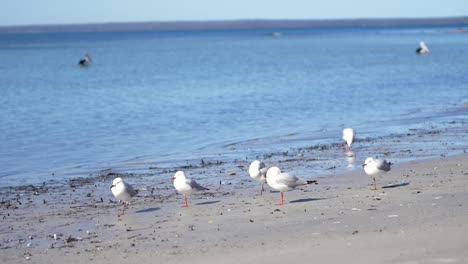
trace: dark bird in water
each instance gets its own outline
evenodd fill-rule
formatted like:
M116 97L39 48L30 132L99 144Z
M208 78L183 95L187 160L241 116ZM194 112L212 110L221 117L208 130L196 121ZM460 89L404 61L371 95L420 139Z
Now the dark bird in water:
M85 53L85 54L84 58L80 60L78 64L82 67L90 66L89 65L91 61L91 58L88 53Z
M429 52L429 50L426 45L422 40L420 43L420 46L416 51L417 54L424 54Z

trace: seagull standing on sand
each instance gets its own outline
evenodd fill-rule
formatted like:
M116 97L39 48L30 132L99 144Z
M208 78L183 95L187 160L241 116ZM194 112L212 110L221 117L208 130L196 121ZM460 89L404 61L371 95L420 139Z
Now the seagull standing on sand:
M286 173L281 173L280 169L274 166L268 169L266 179L268 184L271 188L275 190L280 191L280 203L275 205L284 205L284 193L282 192L293 190L295 187L314 183L317 184L317 180L307 180L301 179L293 175Z
M248 171L251 178L261 183L260 194L262 194L264 190L263 186L266 181L266 174L268 169L266 168L264 163L257 160L255 160L250 164L249 169L249 171Z
M137 194L137 191L129 184L123 181L123 179L119 177L118 177L114 179L111 187L111 191L114 196L114 197L123 202L123 207L121 213L117 215L119 217L124 214L127 204L130 199Z
M206 190L210 190L207 188L203 187L196 182L195 180L187 178L186 177L183 171L177 171L174 176L173 178L173 182L174 186L177 191L178 192L184 195L184 199L185 203L182 207L188 207L188 202L187 195L193 193L197 191Z
M363 165L365 173L373 178L374 191L375 190L377 189L376 184L376 177L382 175L391 170L391 167L392 163L388 162L387 161L383 159L379 159L367 158Z
M91 58L88 53L85 53L85 54L84 58L80 60L78 64L82 67L88 66L92 59Z
M350 128L347 128L343 129L343 135L342 137L344 141L343 146L343 151L345 152L347 151L346 146L347 144L348 146L348 151L352 151L351 146L354 141L355 137L355 133L354 129Z
M429 50L426 45L422 40L420 43L420 46L416 51L417 54L424 54L429 52Z

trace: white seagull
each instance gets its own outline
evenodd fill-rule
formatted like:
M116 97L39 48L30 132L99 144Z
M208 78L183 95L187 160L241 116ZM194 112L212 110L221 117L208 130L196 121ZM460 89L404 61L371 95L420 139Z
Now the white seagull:
M178 192L184 195L184 199L185 203L182 207L188 207L188 203L187 196L189 194L191 194L197 191L206 190L210 190L198 184L195 180L187 178L186 177L183 171L177 171L174 176L173 178L173 182L174 186L177 191Z
M348 151L352 151L351 146L354 141L355 137L355 133L354 129L350 128L347 128L343 129L343 134L342 138L344 142L343 145L343 151L345 152L347 151L346 146L347 143L348 147Z
M418 54L424 54L429 52L429 50L425 43L422 40L419 45L421 46L416 50L417 55Z
M137 194L137 191L129 184L123 181L123 179L119 177L118 177L114 179L111 187L111 191L115 198L123 202L123 207L121 213L117 215L119 217L124 214L127 204L130 199Z
M382 175L391 170L391 167L392 163L388 162L387 161L383 159L379 159L367 158L363 165L365 173L373 178L374 189L372 190L377 190L376 183L376 177Z
M268 184L271 188L275 190L280 191L280 203L275 205L284 205L284 193L282 192L293 190L295 187L314 183L317 184L317 180L307 180L301 179L293 175L286 173L281 173L281 170L275 166L268 169L266 179Z
M261 183L260 194L262 194L264 190L263 186L266 181L266 174L268 169L266 168L264 163L257 160L255 160L250 164L249 169L249 171L248 171L251 178Z

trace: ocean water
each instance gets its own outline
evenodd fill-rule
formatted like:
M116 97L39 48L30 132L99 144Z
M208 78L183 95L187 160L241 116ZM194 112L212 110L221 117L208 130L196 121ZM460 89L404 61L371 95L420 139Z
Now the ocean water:
M362 137L379 137L407 131L412 128L426 126L431 119L440 125L455 118L467 120L463 105L468 99L468 34L452 33L453 27L344 28L194 31L166 32L11 34L0 35L0 172L1 185L12 185L78 176L85 176L101 169L117 167L124 169L147 168L153 164L177 164L189 159L214 158L244 158L274 151L340 141L342 127L355 127ZM76 64L87 50L93 59L91 67L81 68ZM427 43L431 53L421 56L416 55L415 50L422 39ZM271 32L282 32L280 36L273 37Z

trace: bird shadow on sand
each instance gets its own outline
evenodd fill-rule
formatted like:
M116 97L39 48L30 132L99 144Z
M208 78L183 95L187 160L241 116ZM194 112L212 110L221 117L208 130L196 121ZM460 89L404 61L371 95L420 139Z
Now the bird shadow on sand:
M160 209L159 207L155 207L153 208L149 208L136 211L136 213L146 213L160 210Z
M410 182L402 182L404 183L392 184L381 187L384 189L389 188L396 188L406 186L410 184Z
M300 199L289 201L289 203L298 203L309 202L321 200L328 199L326 198L302 198L304 199Z
M215 201L210 201L197 203L194 205L205 205L214 204L220 202L219 200Z

